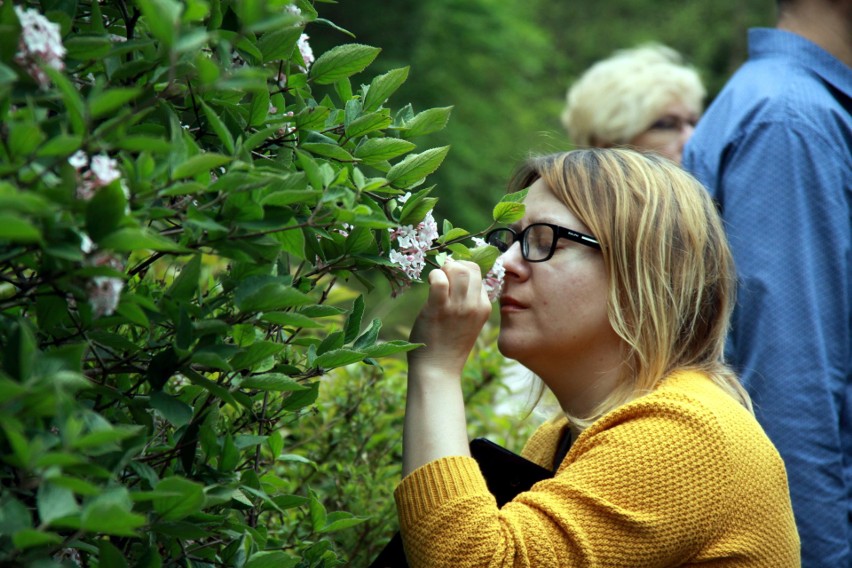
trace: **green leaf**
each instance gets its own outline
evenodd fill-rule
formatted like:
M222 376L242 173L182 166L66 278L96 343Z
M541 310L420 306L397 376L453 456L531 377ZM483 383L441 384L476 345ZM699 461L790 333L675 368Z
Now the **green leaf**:
M400 214L400 225L412 225L421 222L425 217L435 206L437 202L437 198L428 197L428 191L421 191L410 198L404 205Z
M282 351L285 348L283 344L270 341L258 341L246 347L244 350L233 357L230 362L231 366L236 370L247 369Z
M225 149L229 154L233 154L235 150L235 143L232 135L230 131L227 127L224 122L212 108L202 100L199 99L206 118L215 133L223 144Z
M137 0L137 4L141 10L146 24L152 35L168 46L172 46L176 38L183 8L181 4L175 0Z
M267 440L267 444L271 452L272 456L278 456L283 451L284 443L283 437L279 431L275 429L269 436Z
M514 192L506 194L500 199L500 202L505 202L518 203L523 202L526 197L528 193L528 188L524 188L524 189Z
M83 136L86 130L84 118L85 114L85 104L76 87L65 77L63 73L48 66L41 67L48 76L52 82L60 91L65 109L68 113L68 118L73 131L78 135Z
M198 290L201 273L201 254L196 254L184 265L168 290L165 296L178 301L185 301L193 298Z
M110 449L116 443L120 441L137 435L143 427L138 425L117 424L115 425L95 430L76 439L72 445L73 449L91 449L106 446Z
M470 251L472 261L478 265L483 276L488 272L501 253L496 249L498 248L489 245L489 246L475 248Z
M319 166L310 154L301 150L297 150L296 155L300 167L305 174L311 186L314 190L323 190L325 186Z
M355 161L352 155L338 145L325 143L305 143L300 146L305 150L317 155L343 162L351 162Z
M444 233L439 239L440 243L452 242L453 241L465 237L469 235L469 231L459 228L453 228Z
M335 349L322 354L315 361L315 366L321 369L327 370L359 362L363 360L365 356L363 353L347 349Z
M32 529L26 529L14 533L12 537L12 543L14 548L21 550L41 546L60 544L64 540L59 534Z
M328 333L316 349L317 354L321 355L329 351L341 348L344 344L344 335L342 331L336 331L332 333Z
M88 496L93 496L101 493L102 487L75 477L66 476L51 477L51 482L59 487L63 487L70 490L77 495ZM54 454L46 460L44 454L38 461L39 464L44 464L51 463L57 465L78 465L85 462L78 457L67 454Z
M153 500L153 506L156 513L165 521L172 521L181 519L201 510L205 499L202 485L181 477L173 476L161 480L154 489L158 492L170 495L166 497L158 497Z
M387 342L379 343L362 349L366 357L374 358L378 358L413 350L423 345L424 344L411 343L401 340L395 340Z
M92 118L98 118L106 116L123 107L136 98L144 91L140 88L113 88L94 96L89 99L89 113Z
M299 559L281 551L258 551L251 555L245 565L245 568L293 568L299 563Z
M303 31L301 27L292 26L265 33L261 37L258 41L257 46L262 54L264 63L280 60L289 60L298 39Z
M123 191L116 182L104 187L100 188L88 202L86 208L86 231L93 240L97 242L116 230L121 224L125 217L127 206L127 200Z
M27 121L23 122L13 121L8 124L8 146L10 151L13 156L25 157L30 155L45 140L45 135L36 123Z
M313 490L309 490L310 499L309 508L311 523L314 531L319 531L326 524L327 514L326 510L316 494Z
M341 79L357 73L366 68L377 56L381 49L359 44L347 44L338 46L326 52L315 61L310 70L310 76L317 84L332 84Z
M354 153L355 157L371 165L389 160L409 152L417 147L414 143L404 140L396 138L368 138L357 146Z
M96 35L71 35L63 42L67 52L66 56L70 59L81 61L87 61L101 59L109 54L112 47L112 43L107 37Z
M134 228L124 228L110 234L98 243L102 248L109 249L119 252L129 252L139 250L149 250L167 252L182 252L185 250L176 243L148 229Z
M176 167L172 173L171 179L174 180L191 177L203 172L207 172L230 162L233 158L220 154L210 152L193 156L188 159Z
M182 34L179 38L174 47L176 53L198 52L206 47L211 38L211 34L202 29L194 29Z
M18 78L17 74L10 68L4 64L0 63L0 87L4 87L9 86L16 82Z
M500 201L494 208L492 214L493 220L498 223L505 224L513 223L523 218L525 211L525 207L523 203L511 202L504 202Z
M30 512L21 502L14 499L9 493L5 493L0 500L0 534L7 535L20 531L32 528L32 520Z
M142 135L129 135L120 137L113 143L116 148L133 152L148 152L161 154L171 152L173 148L172 144L164 139Z
M278 373L268 373L266 374L251 376L245 379L240 382L240 388L251 389L256 389L264 391L286 392L304 390L308 388L286 375Z
M261 320L277 325L298 328L319 328L324 326L320 323L316 322L313 318L308 317L301 314L289 312L268 312L263 314Z
M261 201L261 205L268 206L285 207L295 203L316 204L319 198L323 195L323 191L312 189L307 189L303 190L290 190L276 191L265 196Z
M233 437L230 435L226 435L223 441L219 464L220 471L233 471L239 463L240 459L240 452L234 443Z
M429 109L417 114L414 118L405 123L405 127L399 131L404 138L409 138L426 135L443 129L447 124L453 107L441 107Z
M369 517L357 517L348 512L340 511L336 511L328 515L325 524L318 532L324 534L346 529L360 524L369 519Z
M317 399L319 390L319 382L315 382L305 386L307 386L307 390L292 392L285 401L282 407L285 410L293 412L307 406L315 403Z
M361 350L369 347L375 344L382 326L381 319L375 318L371 323L371 325L362 335L358 337L353 346L357 350Z
M42 240L41 232L27 220L5 213L0 213L0 241L9 241L23 243L29 243L38 242Z
M399 188L407 188L415 184L439 168L449 150L449 146L445 146L428 150L421 153L408 156L400 162L394 165L388 172L386 177L390 183Z
M365 310L365 303L363 295L359 295L355 300L352 308L346 322L344 336L344 343L349 343L355 340L359 335L362 318Z
M39 148L37 152L37 156L42 157L48 157L67 156L79 149L82 143L82 136L60 134L50 139Z
M362 115L346 126L345 131L347 136L352 139L362 136L369 133L387 128L391 123L391 117L385 112L375 112Z
M249 110L249 124L252 126L262 126L265 124L267 116L269 112L270 101L269 92L264 90L253 93Z
M136 530L146 524L147 520L145 516L132 512L133 501L127 488L123 486L102 489L103 492L85 505L81 517L81 529L94 533L101 533L107 535L137 537Z
M11 329L6 337L6 344L4 349L3 364L4 371L19 382L24 383L29 380L38 354L35 337L31 328L27 321L22 319L11 325ZM2 226L2 216L0 216L0 230Z
M246 280L236 289L235 302L237 308L244 312L258 312L275 311L294 306L308 305L314 303L311 297L279 281Z
M378 109L407 79L409 71L409 67L404 67L391 70L384 74L378 76L373 79L370 85L364 100L364 110L371 111Z
M114 545L108 541L100 538L97 543L99 551L99 566L114 568L127 568L128 564L126 559L120 550Z
M156 391L151 394L149 403L151 407L156 410L167 420L177 428L187 425L192 419L194 411L192 407L175 397L160 391Z
M38 487L36 503L40 521L43 525L48 525L56 519L78 513L80 509L71 490L56 485L48 481L43 481Z

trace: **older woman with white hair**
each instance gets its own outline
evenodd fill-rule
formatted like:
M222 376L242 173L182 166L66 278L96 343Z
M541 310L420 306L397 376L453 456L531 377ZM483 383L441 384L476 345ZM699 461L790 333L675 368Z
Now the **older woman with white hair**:
M656 152L680 164L683 148L692 133L703 108L705 89L696 70L684 63L682 57L674 50L663 45L651 44L619 51L590 67L568 91L566 105L562 114L562 122L573 144L579 147L607 147L626 146L641 150Z

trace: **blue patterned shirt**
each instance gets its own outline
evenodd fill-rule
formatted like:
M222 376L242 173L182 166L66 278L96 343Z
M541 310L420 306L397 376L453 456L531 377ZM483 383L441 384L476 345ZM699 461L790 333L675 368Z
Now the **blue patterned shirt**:
M852 567L852 305L852 69L810 41L787 31L755 28L749 32L750 59L731 79L704 115L686 149L683 164L705 184L717 202L725 222L739 275L738 299L727 349L729 361L739 372L754 401L756 414L785 461L802 548L803 567Z

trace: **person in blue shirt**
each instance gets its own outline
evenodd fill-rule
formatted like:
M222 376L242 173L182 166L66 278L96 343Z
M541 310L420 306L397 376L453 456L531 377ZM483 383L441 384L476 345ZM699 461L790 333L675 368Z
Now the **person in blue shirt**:
M803 567L852 567L852 278L852 0L780 0L777 29L754 29L749 31L749 58L712 103L686 147L683 164L706 185L723 215L740 278L738 299L726 353L753 398L756 415L785 460L801 543Z

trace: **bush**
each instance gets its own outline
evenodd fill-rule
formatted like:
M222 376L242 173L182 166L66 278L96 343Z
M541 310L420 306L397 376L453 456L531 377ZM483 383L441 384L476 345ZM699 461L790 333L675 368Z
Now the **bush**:
M445 222L440 238L430 214L436 200L422 183L442 162L449 148L418 149L411 140L444 127L451 109L390 109L388 99L407 77L408 68L394 69L355 86L350 78L367 68L381 50L356 43L339 45L314 58L304 26L330 25L308 0L148 0L100 2L46 0L26 6L0 5L0 331L0 461L0 564L16 566L195 566L281 567L336 566L347 562L347 535L371 522L331 488L348 480L330 469L303 477L305 463L334 464L334 431L351 418L348 398L316 409L320 378L336 368L367 381L357 393L381 392L358 446L347 451L378 452L396 444L386 425L401 411L382 402L399 388L375 388L383 374L378 360L417 347L402 340L379 341L382 321L362 322L367 306L360 292L339 303L328 301L343 284L355 291L384 278L399 293L440 253L474 260L486 271L497 257L493 247L463 245L470 233ZM509 197L494 210L495 222L513 221L523 210ZM375 473L380 485L394 474L387 467ZM311 459L302 454L317 439Z

